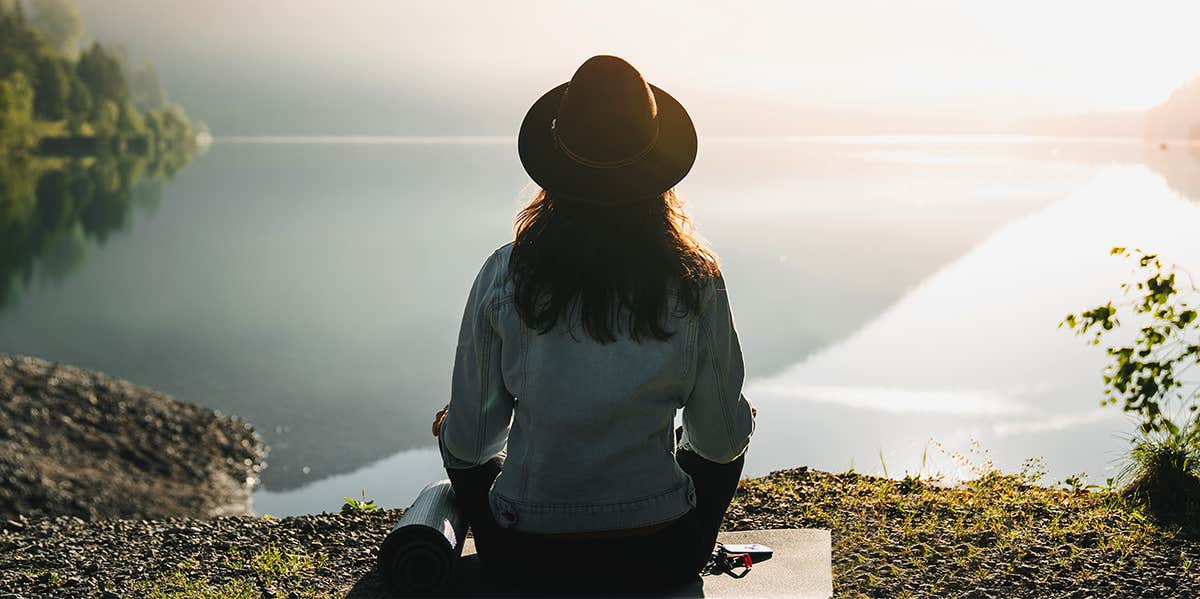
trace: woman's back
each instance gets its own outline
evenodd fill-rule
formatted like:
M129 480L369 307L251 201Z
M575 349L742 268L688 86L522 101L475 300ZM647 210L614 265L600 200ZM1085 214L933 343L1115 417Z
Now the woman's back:
M584 335L578 322L564 323L541 335L524 324L511 305L499 309L497 322L503 342L518 344L523 350L504 355L504 377L518 400L509 442L509 463L513 469L539 473L537 477L523 476L521 486L510 483L508 471L497 483L496 491L515 499L534 499L569 503L626 501L630 495L649 496L663 491L663 480L680 480L672 455L674 415L688 395L688 340L695 338L696 318L672 318L675 335L665 341L635 341L625 335L603 345Z
M627 335L603 344L582 333L577 322L563 322L544 334L528 326L516 312L508 270L509 244L490 256L479 275L466 313L460 347L480 357L459 355L455 373L455 396L474 394L477 383L489 389L480 418L472 421L454 419L442 434L448 465L471 466L499 454L501 437L507 432L507 465L493 488L493 508L500 522L529 532L568 532L633 528L670 520L689 510L694 501L690 482L674 461L674 416L678 409L685 409L691 443L703 456L723 463L739 456L754 425L740 393L742 370L740 353L727 350L737 344L723 291L714 280L703 288L701 311L668 318L669 340L634 340ZM727 351L713 351L719 336Z
M696 155L696 132L684 108L664 91L648 84L632 66L617 57L597 56L583 63L570 82L546 92L528 112L517 141L523 165L542 190L518 216L515 239L489 256L472 286L459 334L450 404L433 426L456 496L472 527L483 562L519 576L528 569L519 556L533 554L568 581L576 575L594 579L599 567L606 583L630 577L614 575L602 564L615 553L637 552L661 557L661 567L651 574L634 573L627 583L652 575L662 582L695 575L710 555L723 514L735 490L754 425L752 408L741 394L744 368L727 296L715 256L694 235L674 187L690 170ZM677 444L673 422L682 408L683 439Z

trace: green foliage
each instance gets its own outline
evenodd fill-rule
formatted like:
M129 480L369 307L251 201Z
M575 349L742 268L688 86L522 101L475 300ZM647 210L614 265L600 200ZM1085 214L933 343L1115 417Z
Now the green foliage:
M77 78L72 78L67 103L67 109L68 131L73 134L78 135L83 132L83 125L87 122L88 116L92 113L93 105L91 94L86 85Z
M35 59L39 54L48 49L44 41L28 23L18 4L16 7L0 11L0 78L6 78L17 72L22 72L29 78L35 76Z
M1128 483L1124 493L1132 499L1146 505L1150 512L1165 522L1184 526L1191 533L1200 535L1200 446L1177 437L1168 436L1144 437L1138 440L1131 453L1131 459L1121 473L1120 478Z
M51 55L43 54L37 58L36 67L36 81L34 112L37 118L48 120L59 120L67 117L72 86L72 82L64 62Z
M374 511L378 507L373 500L367 500L365 496L365 488L361 492L361 500L350 497L344 497L345 502L340 509L341 513L362 512L367 512Z
M78 52L84 29L77 8L68 0L31 0L31 17L26 18L18 2L0 6L0 81L8 81L11 87L22 76L31 89L29 117L21 109L0 118L0 138L0 150L8 154L31 152L35 149L53 154L92 154L100 152L166 154L168 149L176 146L191 149L195 139L190 123L181 109L171 107L152 66L147 65L129 74L124 50L93 43L82 55ZM164 126L150 130L144 125L150 111L158 112ZM39 126L31 130L25 126L36 122Z
M94 107L91 124L96 137L103 139L109 139L117 136L119 129L119 121L122 107L112 100L102 100Z
M33 117L34 94L28 80L23 73L17 72L6 78L0 80L0 148L7 148L9 155L29 153L36 142L36 133Z
M154 579L137 583L134 588L139 595L154 599L250 599L266 596L261 589L276 589L282 586L291 589L285 596L310 597L320 596L311 587L302 587L304 575L324 566L327 560L321 553L313 554L298 548L286 552L273 543L247 556L233 546L219 567L232 573L232 577L219 584L209 580L215 567L202 565L200 561L193 558L182 560L172 572Z
M1141 432L1145 434L1162 433L1181 442L1200 443L1200 420L1196 417L1200 406L1197 383L1181 377L1200 361L1200 323L1196 307L1200 299L1200 292L1187 274L1175 265L1164 262L1158 255L1116 246L1111 253L1132 260L1135 264L1133 281L1122 285L1126 299L1116 304L1110 302L1079 314L1068 314L1060 324L1098 345L1106 334L1121 325L1119 314L1127 313L1142 325L1132 343L1107 347L1110 361L1103 374L1107 393L1103 404L1122 404L1124 410L1139 418Z
M117 105L121 105L128 101L129 96L123 68L116 56L110 53L98 43L93 43L89 49L82 54L76 67L77 75L89 89L95 102L99 105L106 101L110 101Z
M1119 478L1125 485L1125 495L1165 522L1182 524L1200 534L1200 382L1183 378L1200 360L1200 324L1196 307L1200 300L1200 291L1186 271L1152 253L1115 246L1110 253L1135 262L1133 281L1122 284L1125 300L1067 316L1061 324L1097 343L1120 325L1118 311L1126 312L1141 325L1131 343L1114 345L1106 348L1110 361L1103 374L1107 394L1102 404L1122 404L1125 411L1139 417L1139 430L1128 463Z
M1078 493L1093 488L1098 488L1094 485L1088 485L1086 481L1088 476L1083 472L1071 475L1064 479L1062 483L1067 490Z
M298 548L292 551L283 551L272 542L256 553L247 560L249 566L264 586L268 586L280 579L292 576L301 572L313 570L323 565L325 560L321 555L312 555Z
M117 127L118 131L136 136L143 136L146 132L145 122L141 114L140 115L130 102L121 105L118 112Z

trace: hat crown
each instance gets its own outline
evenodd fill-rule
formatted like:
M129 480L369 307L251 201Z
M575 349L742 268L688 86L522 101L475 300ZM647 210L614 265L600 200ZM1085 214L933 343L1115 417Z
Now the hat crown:
M654 94L640 72L629 63L618 57L601 55L590 58L578 68L563 95L554 124L554 134L561 148L574 157L599 164L617 163L634 158L648 150L653 145L658 133L657 108Z

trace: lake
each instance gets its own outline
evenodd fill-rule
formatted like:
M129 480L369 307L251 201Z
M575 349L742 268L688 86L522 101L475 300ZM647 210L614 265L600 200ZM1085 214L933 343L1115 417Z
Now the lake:
M700 230L721 257L748 366L747 394L759 409L759 423L747 461L748 476L801 465L836 471L969 475L964 459L1018 470L1026 458L1042 457L1053 481L1082 471L1099 484L1112 475L1134 426L1114 407L1101 408L1103 351L1056 327L1063 315L1115 298L1129 265L1107 254L1112 245L1143 247L1200 272L1200 160L1195 149L1127 141L1000 137L886 137L882 138L703 138L698 163L680 189ZM447 398L454 343L467 291L486 255L510 239L514 214L533 191L507 138L221 138L167 183L133 196L103 235L85 235L71 226L0 272L0 352L25 354L100 370L254 422L272 449L255 500L256 512L279 515L338 510L345 495L365 494L388 507L404 506L426 482L442 476L429 422Z

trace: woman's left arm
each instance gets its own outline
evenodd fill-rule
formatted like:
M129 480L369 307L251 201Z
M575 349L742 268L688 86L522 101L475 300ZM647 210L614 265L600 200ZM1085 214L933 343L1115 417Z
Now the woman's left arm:
M453 370L450 405L440 428L439 443L445 467L457 469L468 468L484 463L501 454L506 444L513 410L513 397L503 383L501 364L501 340L494 326L494 290L498 288L499 278L504 276L497 254L493 253L480 271L473 285L462 320Z

